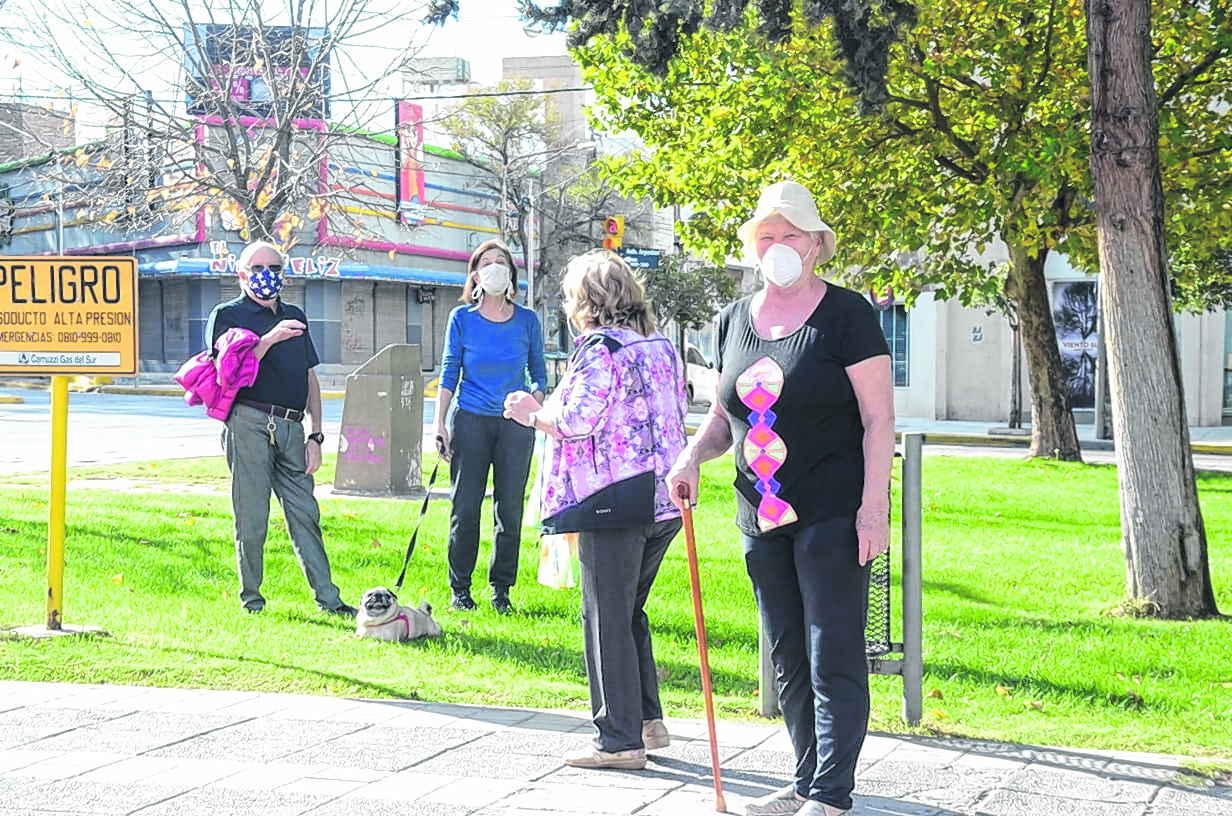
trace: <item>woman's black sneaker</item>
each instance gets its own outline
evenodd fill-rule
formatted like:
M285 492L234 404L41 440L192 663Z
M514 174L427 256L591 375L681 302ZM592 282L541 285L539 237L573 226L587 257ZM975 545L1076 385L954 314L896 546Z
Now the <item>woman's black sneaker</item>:
M456 609L462 611L472 611L477 609L477 605L471 596L470 591L455 591L453 594L451 604Z
M493 609L499 614L505 615L512 614L514 610L508 595L509 591L507 587L495 587L493 590L492 605Z

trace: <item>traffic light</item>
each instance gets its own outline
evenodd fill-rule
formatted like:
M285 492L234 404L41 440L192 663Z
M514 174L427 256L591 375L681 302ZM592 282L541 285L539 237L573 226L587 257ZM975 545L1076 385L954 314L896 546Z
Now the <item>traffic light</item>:
M603 243L604 248L610 250L616 250L622 246L624 230L624 216L610 216L605 219L604 224L604 229L605 237Z

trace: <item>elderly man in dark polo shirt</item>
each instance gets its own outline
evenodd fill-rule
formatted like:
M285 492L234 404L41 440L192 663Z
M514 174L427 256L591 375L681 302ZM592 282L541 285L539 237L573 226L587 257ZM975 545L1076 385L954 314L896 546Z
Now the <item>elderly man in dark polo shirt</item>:
M260 241L246 246L236 263L243 295L213 308L204 332L212 349L221 335L233 326L250 330L261 338L254 351L260 361L258 376L252 386L240 389L221 437L232 479L232 495L241 602L247 612L262 612L266 602L260 591L263 575L263 552L268 529L271 488L281 503L294 549L321 610L354 618L356 610L343 602L333 580L321 533L319 508L315 499L313 473L320 467L323 443L320 384L313 367L320 363L309 335L305 312L279 298L287 262L277 246ZM306 435L302 423L307 415L312 431Z

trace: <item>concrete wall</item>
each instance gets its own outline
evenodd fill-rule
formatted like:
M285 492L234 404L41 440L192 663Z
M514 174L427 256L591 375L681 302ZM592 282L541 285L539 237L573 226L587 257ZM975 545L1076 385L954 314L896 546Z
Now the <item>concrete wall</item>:
M989 315L983 310L965 308L955 301L943 305L946 312L945 330L947 375L944 381L945 408L941 419L999 422L1008 420L1010 394L1012 333L1005 318L997 314Z
M4 162L46 154L51 151L71 146L76 141L74 120L66 113L21 103L0 103L0 162Z
M580 67L567 55L518 58L505 58L502 62L502 74L504 79L530 79L538 82L544 91L583 87ZM579 92L549 94L547 98L550 111L557 117L560 124L560 139L565 142L582 141L588 138L589 130L584 111L584 92Z
M1186 410L1189 424L1199 426L1222 425L1225 348L1226 312L1195 314L1180 314L1176 318Z

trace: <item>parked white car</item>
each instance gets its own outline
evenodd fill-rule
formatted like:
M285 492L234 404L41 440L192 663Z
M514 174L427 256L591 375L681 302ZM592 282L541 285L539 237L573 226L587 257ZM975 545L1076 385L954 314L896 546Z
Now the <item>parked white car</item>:
M690 404L699 403L711 404L716 399L717 391L717 372L713 364L706 360L700 349L691 343L686 346L686 367L688 400Z

